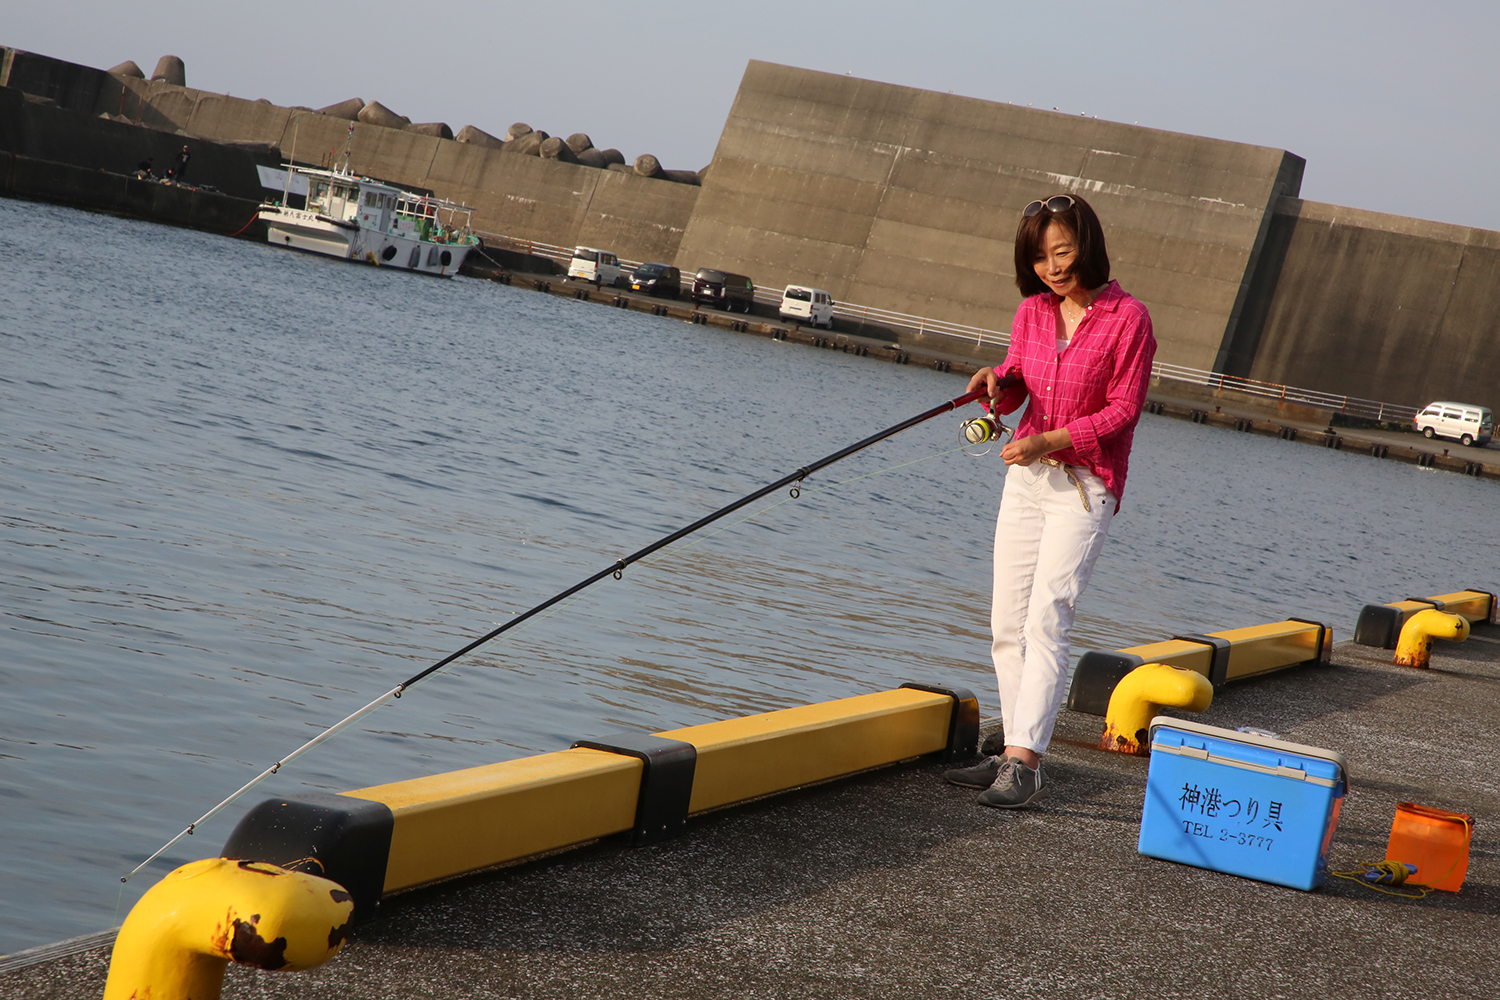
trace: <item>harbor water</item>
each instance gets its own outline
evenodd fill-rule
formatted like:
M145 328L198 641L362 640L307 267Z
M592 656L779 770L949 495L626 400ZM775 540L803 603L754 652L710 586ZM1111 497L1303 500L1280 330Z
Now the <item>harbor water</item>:
M959 448L958 415L935 419L811 477L798 498L773 496L601 583L432 677L276 774L122 887L119 878L229 792L327 726L471 639L667 533L796 468L962 392L966 379L461 278L444 281L304 256L258 244L26 203L0 200L0 954L117 925L142 891L176 865L216 853L241 814L261 798L311 789L337 791L563 748L579 737L629 729L653 731L930 680L973 687L987 716L999 712L987 659L988 554L1003 465ZM1324 620L1347 639L1361 604L1496 584L1496 483L1146 415L1139 426L1128 489L1074 630L1074 653L1299 616Z

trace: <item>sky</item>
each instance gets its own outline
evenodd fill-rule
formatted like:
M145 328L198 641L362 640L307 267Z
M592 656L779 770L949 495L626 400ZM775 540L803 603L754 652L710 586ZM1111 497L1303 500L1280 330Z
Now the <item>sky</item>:
M752 5L655 0L651 3L453 1L443 4L255 0L230 5L193 0L57 0L13 6L0 21L0 43L104 69L133 58L149 76L163 53L183 58L190 87L317 108L353 97L378 101L412 120L476 126L498 136L518 120L553 134L588 133L599 148L618 147L628 159L652 152L670 169L698 169L710 162L746 64L755 59L1288 150L1307 160L1301 195L1310 200L1500 231L1500 193L1493 182L1500 153L1496 111L1500 88L1500 4L1493 0L1189 2L1166 0L1024 4L1005 0L889 3L882 0L763 0Z

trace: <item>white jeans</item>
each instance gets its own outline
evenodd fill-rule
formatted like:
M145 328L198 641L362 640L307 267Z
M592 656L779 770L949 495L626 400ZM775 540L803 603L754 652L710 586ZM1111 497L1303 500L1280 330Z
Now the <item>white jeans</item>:
M996 528L992 614L992 655L998 682L1005 742L1044 754L1050 742L1057 712L1066 693L1070 671L1069 632L1074 622L1076 601L1086 587L1118 503L1097 475L1079 466L1073 470L1089 499L1092 512L1085 511L1079 492L1064 469L1037 462L1029 466L1011 466L1007 472Z

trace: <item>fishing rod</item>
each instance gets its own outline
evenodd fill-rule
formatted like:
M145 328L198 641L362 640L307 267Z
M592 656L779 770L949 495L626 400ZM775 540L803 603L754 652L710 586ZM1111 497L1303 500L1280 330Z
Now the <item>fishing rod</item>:
M791 485L794 499L798 494L801 481L813 473L927 420L952 411L985 395L984 390L976 390L942 404L800 468L779 480L764 486L627 556L519 615L423 670L396 687L396 696L440 669L530 618L546 610L608 576L619 579L630 565L771 493Z
M192 834L198 826L286 764L392 698L399 699L405 691L439 670L499 636L609 576L622 579L625 568L753 502L785 487L790 487L793 499L800 495L800 484L809 475L925 421L955 410L986 395L985 390L979 388L899 423L802 467L778 480L760 488L680 529L624 557L508 621L427 667L356 711L276 762L212 808L121 879L126 882L185 836ZM994 422L981 420L966 423L965 434L974 443L995 439ZM985 437L970 436L970 424L991 423ZM1019 381L1015 375L999 380L997 391Z

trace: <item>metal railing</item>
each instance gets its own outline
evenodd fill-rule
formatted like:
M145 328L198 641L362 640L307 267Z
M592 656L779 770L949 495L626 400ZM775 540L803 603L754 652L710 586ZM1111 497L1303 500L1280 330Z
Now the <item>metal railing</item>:
M1153 367L1153 378L1175 380L1214 390L1228 390L1289 403L1307 405L1340 412L1359 418L1385 422L1411 422L1421 408L1324 392L1210 372L1175 365L1156 363Z
M1157 380L1175 381L1215 391L1226 390L1278 401L1327 409L1358 418L1386 422L1411 422L1420 408L1255 380L1177 365L1158 362L1153 364L1152 377ZM912 331L918 334L933 333L971 341L978 345L1009 348L1009 333L854 303L841 302L834 305L834 315L847 321L888 325ZM532 240L525 240L475 230L491 245L545 257L566 263L572 259L574 249ZM772 289L755 288L755 301L768 305L779 305L782 294ZM624 274L642 263L621 258L619 262ZM685 287L691 288L692 276L684 272L682 279Z

